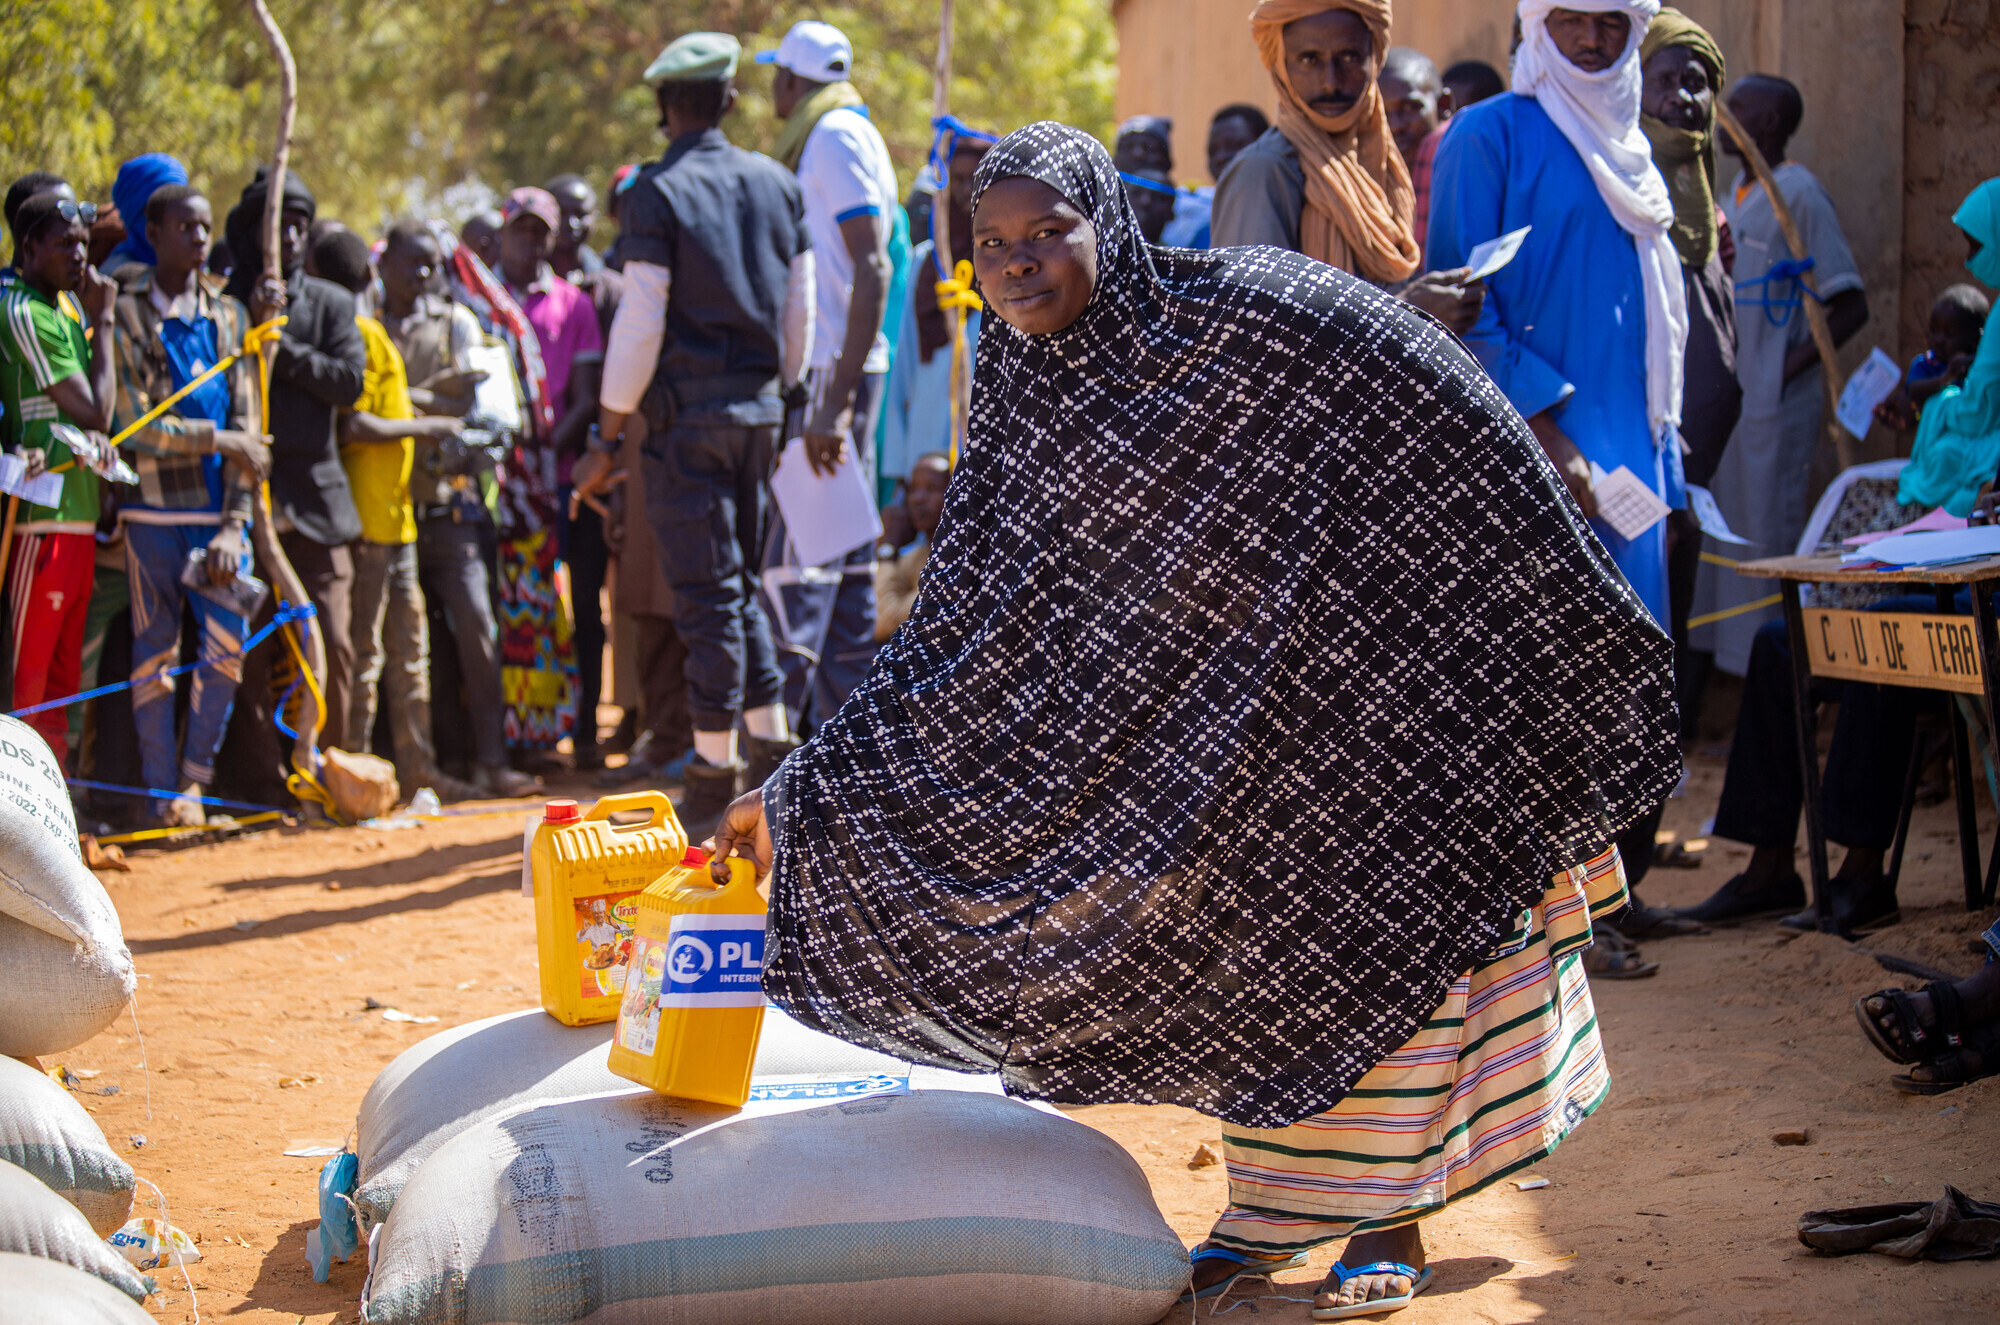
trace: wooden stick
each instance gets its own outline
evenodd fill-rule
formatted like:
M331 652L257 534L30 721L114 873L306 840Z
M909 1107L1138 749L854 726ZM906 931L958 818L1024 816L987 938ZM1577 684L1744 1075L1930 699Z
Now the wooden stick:
M940 0L940 29L934 73L933 118L940 118L949 113L949 90L952 60L953 26L953 0ZM952 253L949 241L950 163L948 157L944 164L944 177L937 182L938 190L931 209L931 232L934 245L934 262L938 270L948 273L953 270Z
M1799 277L1811 295L1800 300L1823 366L1823 385L1826 393L1825 424L1833 441L1842 471L1853 466L1858 461L1849 432L1838 424L1836 411L1841 383L1835 345L1825 312L1817 298L1817 278L1808 270ZM1795 261L1809 256L1798 226L1762 152L1724 102L1718 97L1714 104L1717 122L1730 134L1758 182L1763 188Z
M280 70L281 98L272 167L267 177L267 200L262 230L265 278L276 280L278 307L283 305L284 275L282 263L282 206L289 159L289 145L295 121L298 85L296 64L284 35L263 0L247 0ZM311 600L302 580L284 552L273 526L268 484L260 482L253 487L252 545L258 560L282 601L303 605ZM301 631L306 664L318 678L326 675L324 635L329 623L319 622L318 629ZM307 772L316 769L317 722L301 723L294 753L294 765ZM260 374L265 418L268 429L268 373Z

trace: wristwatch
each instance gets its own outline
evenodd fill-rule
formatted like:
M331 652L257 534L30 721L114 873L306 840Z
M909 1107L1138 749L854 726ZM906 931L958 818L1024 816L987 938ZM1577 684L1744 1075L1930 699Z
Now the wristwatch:
M597 424L594 422L589 425L585 439L587 451L605 454L616 454L618 447L603 437Z

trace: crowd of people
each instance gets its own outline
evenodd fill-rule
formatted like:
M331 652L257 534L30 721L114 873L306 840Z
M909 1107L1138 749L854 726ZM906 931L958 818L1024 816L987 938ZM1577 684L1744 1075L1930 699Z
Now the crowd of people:
M5 195L14 253L0 301L0 429L31 480L60 476L60 498L11 513L12 707L23 711L129 677L131 691L29 715L100 809L174 827L285 797L283 729L317 721L320 746L385 755L404 784L454 797L523 795L562 761L609 786L681 784L688 831L750 844L841 819L839 779L800 772L800 734L829 731L812 755L911 815L949 781L968 788L1042 750L1035 777L1099 776L1140 754L1078 754L1121 701L1056 721L1060 758L1032 711L1047 689L1015 612L1041 592L1024 525L1038 500L1075 529L1104 620L1062 647L1135 661L1186 622L1163 590L1142 633L1117 585L1164 530L1116 523L1155 499L1108 476L1103 510L1063 489L1059 439L1082 419L1104 453L1146 470L1167 438L1191 474L1242 444L1225 420L1257 390L1231 309L1319 328L1283 354L1381 354L1352 320L1397 327L1410 350L1364 428L1375 462L1406 435L1466 449L1499 444L1466 419L1508 419L1549 463L1485 501L1563 548L1572 517L1614 598L1632 611L1624 683L1645 687L1649 638L1669 638L1684 742L1713 668L1747 678L1716 831L1756 847L1748 869L1702 905L1674 914L1638 902L1666 795L1646 754L1605 775L1629 803L1609 841L1569 823L1543 898L1403 1048L1357 1061L1337 1110L1269 1127L1285 1108L1255 1093L1186 1096L1225 1115L1233 1200L1193 1266L1197 1297L1353 1236L1314 1313L1324 1319L1399 1306L1429 1281L1415 1219L1542 1154L1602 1100L1606 1080L1581 978L1651 975L1636 943L1766 914L1816 927L1791 858L1801 800L1786 636L1764 587L1733 564L1793 551L1805 527L1824 393L1804 302L1817 300L1838 345L1870 319L1860 271L1826 189L1787 149L1808 112L1797 86L1770 73L1730 79L1711 34L1657 0L1521 0L1510 74L1390 46L1391 0L1260 0L1248 23L1277 111L1232 103L1207 125L1205 185L1180 184L1166 118L1129 119L1108 150L1053 124L1002 135L942 120L936 152L907 195L856 82L857 52L834 26L806 20L763 56L782 129L768 156L729 141L742 50L726 33L681 35L645 70L669 147L604 182L562 174L462 223L400 218L375 236L321 215L302 174L255 178L222 210L165 154L126 161L102 209L54 173L24 175ZM1898 507L1968 512L2000 461L2000 350L1983 338L1988 295L1965 284L1940 292L1928 346L1878 417L1916 436ZM1845 682L1826 793L1829 836L1848 847L1829 908L1844 931L1888 922L1897 904L1880 871L1921 697ZM1986 985L1866 1003L1870 1033L1924 1085L1983 1074L1985 1061L1940 1031L1991 1011ZM858 476L883 530L829 561L803 565L772 482L785 465L822 493ZM310 598L326 661L316 700L276 635L251 543L262 484L276 538ZM1142 315L1164 305L1214 340L1206 409L1124 365L1191 351ZM950 849L886 811L873 836L799 838L794 875L830 851L849 866L914 835L887 871ZM773 922L829 928L792 954L887 970L839 916L816 916L778 887ZM1445 1164L1369 1112L1383 1095L1435 1094L1456 1159ZM1959 212L1974 277L2000 283L2000 180ZM115 437L135 481L115 483L70 449L66 427ZM1622 474L1666 512L1645 523L1600 518L1600 496ZM1022 726L1018 746L938 735L948 716ZM948 1026L873 1030L983 1062ZM1712 543L1689 495L1706 493L1744 545ZM1192 579L1184 588L1223 621L1256 608ZM1512 261L1476 272L1474 251L1526 228ZM244 340L278 316L266 385ZM975 544L1019 584L964 575ZM1177 781L1186 761L1132 779L1139 798ZM1471 355L1464 373L1428 340L1443 325ZM273 188L282 220L274 270L261 232ZM1150 1090L1118 1059L1098 1068L1135 1099ZM942 526L960 541L941 581L931 551ZM1139 842L1102 877L1147 877ZM1292 594L1267 554L1243 573ZM797 970L801 1002L839 975ZM624 717L607 735L595 719L607 691ZM1018 473L977 447L1006 435ZM1716 124L1723 95L1749 147Z

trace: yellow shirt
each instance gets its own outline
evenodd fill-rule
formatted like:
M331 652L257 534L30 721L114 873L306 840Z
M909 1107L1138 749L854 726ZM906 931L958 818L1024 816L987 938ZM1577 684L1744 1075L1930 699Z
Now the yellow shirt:
M418 534L410 491L415 439L406 438L396 442L370 442L345 445L339 450L362 526L362 537L369 542L387 545L413 544ZM393 421L413 418L405 368L400 355L382 324L372 317L356 317L367 350L363 390L350 409Z

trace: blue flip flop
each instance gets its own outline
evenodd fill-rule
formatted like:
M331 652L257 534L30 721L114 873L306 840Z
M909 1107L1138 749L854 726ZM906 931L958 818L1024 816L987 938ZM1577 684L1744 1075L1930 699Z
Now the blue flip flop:
M1380 1275L1397 1275L1412 1280L1412 1288L1408 1293L1393 1297L1375 1299L1336 1307L1312 1307L1312 1318L1316 1321L1332 1321L1399 1311L1409 1306L1414 1298L1425 1290L1433 1279L1434 1271L1428 1266L1420 1273L1408 1265L1390 1261L1382 1261L1351 1269L1336 1261L1331 1270L1341 1286L1354 1277Z
M1190 1253L1190 1268L1204 1262L1222 1260L1240 1267L1223 1279L1196 1292L1183 1293L1178 1301L1184 1303L1216 1297L1227 1291L1237 1278L1247 1275L1264 1277L1306 1265L1310 1253L1304 1250L1284 1260L1267 1260L1250 1256L1224 1247L1205 1247Z

